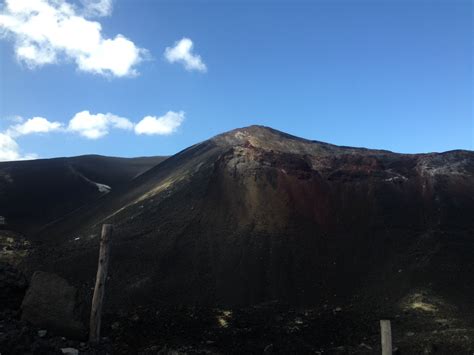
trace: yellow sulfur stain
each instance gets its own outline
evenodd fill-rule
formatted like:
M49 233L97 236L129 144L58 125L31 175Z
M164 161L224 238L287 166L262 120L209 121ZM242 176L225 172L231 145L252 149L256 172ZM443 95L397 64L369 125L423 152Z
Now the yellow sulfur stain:
M435 313L439 311L438 306L442 304L442 300L437 297L431 295L427 292L421 291L423 292L418 292L414 293L406 298L402 308L406 310L413 310L426 312L431 313Z
M220 327L225 328L227 328L229 325L229 321L232 316L232 311L222 311L220 315L217 316L217 321Z
M421 310L427 312L432 312L432 313L437 311L437 307L431 304L425 302L419 301L415 301L411 303L410 308L416 310Z

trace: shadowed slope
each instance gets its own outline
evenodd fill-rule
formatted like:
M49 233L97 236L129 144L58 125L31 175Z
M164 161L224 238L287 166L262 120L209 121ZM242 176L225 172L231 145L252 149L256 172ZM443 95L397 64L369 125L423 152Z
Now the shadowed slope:
M90 155L68 158L44 159L39 160L6 162L0 163L0 214L6 217L10 227L18 231L30 233L78 208L99 198L113 189L120 189L125 184L137 176L164 160L164 157L147 157L130 159Z

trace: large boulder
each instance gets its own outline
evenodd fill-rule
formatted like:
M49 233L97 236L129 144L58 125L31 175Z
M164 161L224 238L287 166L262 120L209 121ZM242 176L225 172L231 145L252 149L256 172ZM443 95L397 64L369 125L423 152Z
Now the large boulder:
M75 287L69 284L66 280L55 274L38 271L33 274L28 290L22 304L22 319L31 323L39 327L48 329L57 334L72 337L83 337L85 334L85 329L83 324L80 319L77 304L77 291Z

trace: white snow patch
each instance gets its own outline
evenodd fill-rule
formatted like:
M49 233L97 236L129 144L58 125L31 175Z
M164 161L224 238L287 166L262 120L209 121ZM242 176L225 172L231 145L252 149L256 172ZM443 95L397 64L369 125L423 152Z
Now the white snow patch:
M103 193L107 193L110 192L111 188L110 186L103 184L94 182L94 183L97 187L99 191L99 192Z
M75 173L81 177L83 179L89 183L96 186L99 192L102 193L107 193L111 191L111 187L107 185L100 183L94 181L85 176L81 173L76 170L73 166L70 166L70 169Z

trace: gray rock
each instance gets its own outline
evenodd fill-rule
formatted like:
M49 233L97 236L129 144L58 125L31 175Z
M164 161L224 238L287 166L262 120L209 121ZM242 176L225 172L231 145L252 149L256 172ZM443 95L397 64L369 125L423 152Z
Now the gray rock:
M264 349L264 354L272 354L274 352L274 348L273 344L271 344L267 345Z
M433 344L426 344L423 351L424 354L432 354L437 352L437 347Z
M41 337L42 337L46 336L47 332L47 330L39 330L38 332L38 336Z
M79 353L79 351L77 349L73 348L61 348L61 350L63 354L74 355L78 355Z
M30 286L27 291L22 304L22 320L27 321L39 327L48 329L57 334L70 337L83 337L86 333L83 325L79 318L76 301L77 293L76 289L72 286L64 279L54 274L43 272L35 272L31 279Z

